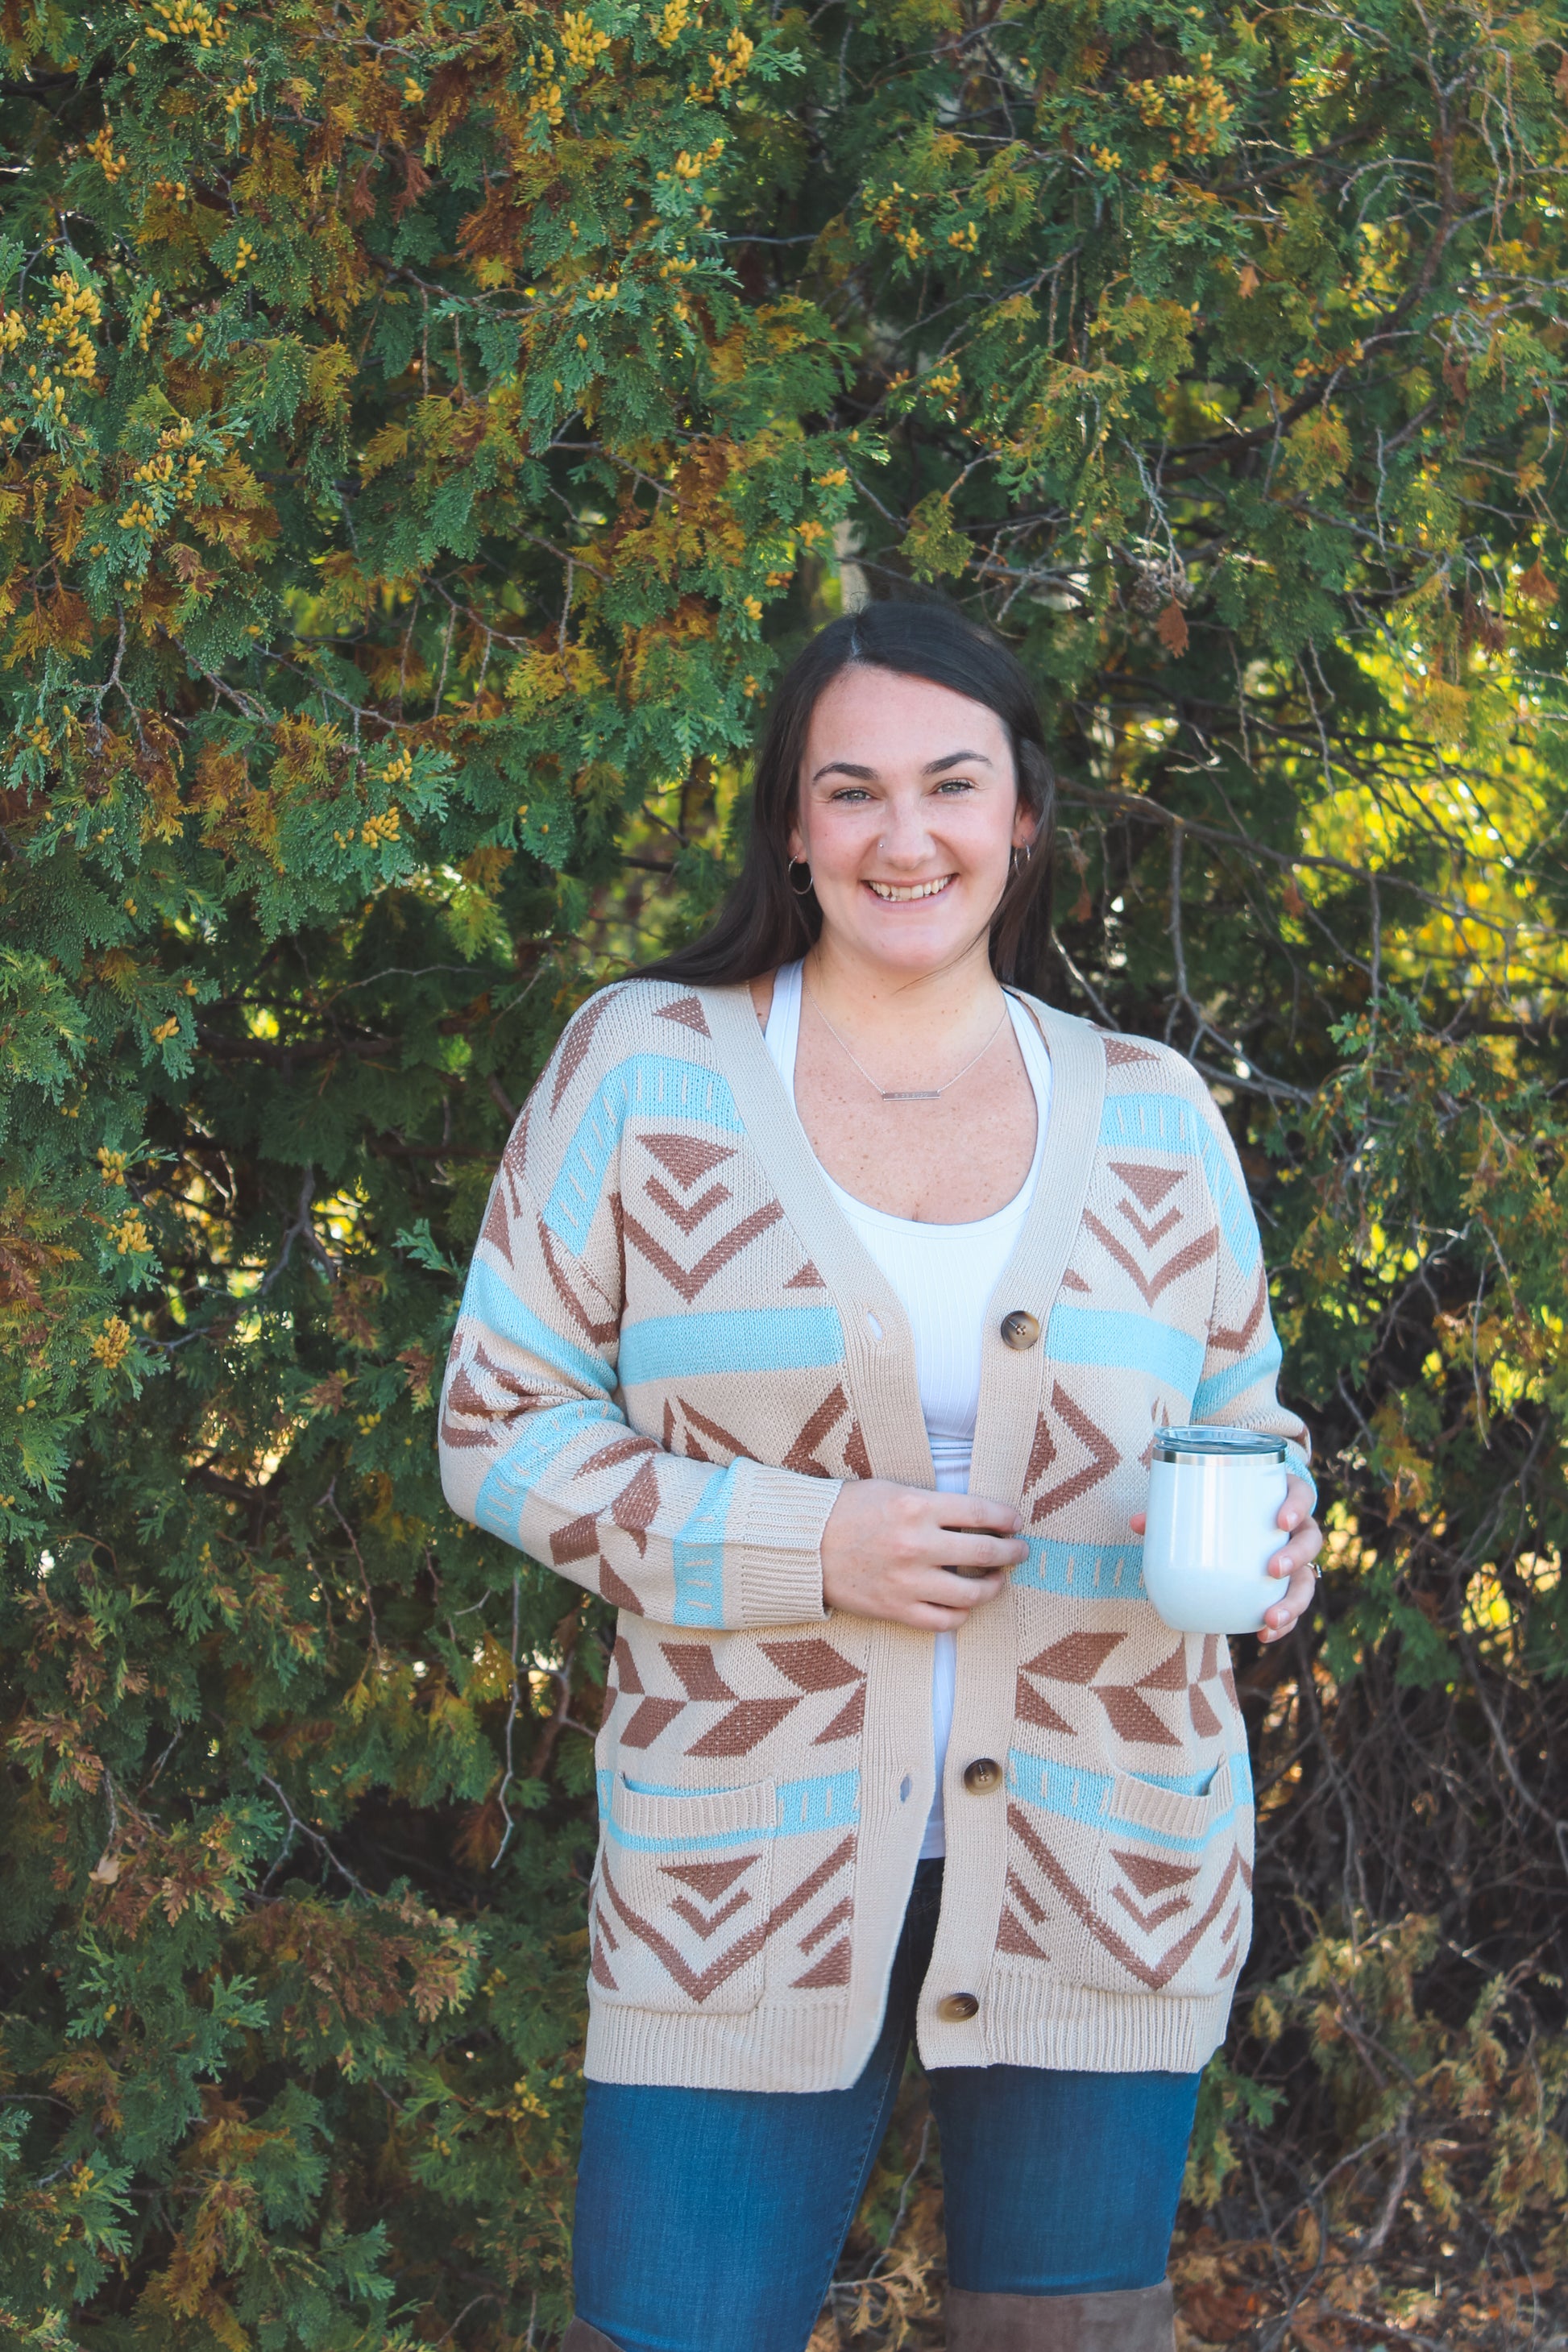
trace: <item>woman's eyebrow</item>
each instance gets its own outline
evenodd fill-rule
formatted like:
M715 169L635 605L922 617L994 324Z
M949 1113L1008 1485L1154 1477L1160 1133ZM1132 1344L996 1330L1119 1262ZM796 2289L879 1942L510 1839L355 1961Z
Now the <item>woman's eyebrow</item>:
M986 755L969 750L960 750L926 764L921 772L927 775L936 775L956 765L973 763L994 765ZM836 760L815 771L811 780L813 783L830 774L840 774L860 781L874 781L877 772L872 768Z
M957 764L977 763L990 765L994 764L985 755L971 750L961 750L927 764L922 772L928 775L933 775Z

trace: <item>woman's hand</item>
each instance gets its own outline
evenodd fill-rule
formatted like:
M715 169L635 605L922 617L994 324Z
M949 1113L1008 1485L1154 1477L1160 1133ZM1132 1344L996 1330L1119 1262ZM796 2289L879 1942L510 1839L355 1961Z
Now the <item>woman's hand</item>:
M952 1631L961 1625L971 1610L997 1597L1004 1586L1005 1571L1027 1557L1027 1547L1020 1538L1021 1517L1015 1508L970 1495L936 1493L879 1480L846 1481L826 1522L821 1543L824 1595L828 1606L862 1617L887 1619L922 1631Z
M1267 1610L1259 1639L1266 1643L1283 1639L1310 1604L1318 1582L1311 1565L1323 1544L1323 1532L1310 1514L1311 1490L1304 1480L1288 1473L1287 1497L1279 1513L1276 1525L1289 1532L1289 1539L1268 1567L1270 1575L1289 1582L1279 1600ZM1146 1513L1131 1514L1130 1525L1141 1538L1146 1529Z

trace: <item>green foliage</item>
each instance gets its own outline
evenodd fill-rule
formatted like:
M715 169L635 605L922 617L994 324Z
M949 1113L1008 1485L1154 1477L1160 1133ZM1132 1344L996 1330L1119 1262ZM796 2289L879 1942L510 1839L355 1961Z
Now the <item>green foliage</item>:
M1404 2178L1445 2229L1458 2200L1522 2230L1561 2193L1564 1611L1563 691L1561 629L1564 11L1180 6L1160 0L760 9L735 0L344 0L4 1L6 235L0 246L0 980L4 1700L0 2327L19 2344L245 2347L545 2344L564 2315L595 1730L609 1629L592 1605L445 1513L433 1460L433 1391L490 1169L533 1074L584 992L712 907L752 725L779 658L845 598L935 584L1006 630L1042 683L1064 780L1058 995L1102 1022L1174 1036L1222 1091L1263 1212L1292 1386L1324 1454L1331 1570L1310 1635L1243 1664L1264 1792L1259 1956L1282 2026L1210 2078L1193 2192L1277 2192L1374 2134L1340 2185L1384 2203L1405 2153L1465 2117L1467 2157ZM1352 2022L1319 2068L1326 1983ZM1419 2093L1363 2111L1392 2074Z

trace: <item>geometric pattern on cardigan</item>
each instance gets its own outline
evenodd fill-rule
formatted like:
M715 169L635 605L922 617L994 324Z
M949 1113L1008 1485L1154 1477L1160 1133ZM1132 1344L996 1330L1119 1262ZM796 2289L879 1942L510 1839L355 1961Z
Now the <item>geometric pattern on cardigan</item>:
M439 1417L443 1484L462 1517L607 1600L621 1612L598 1750L601 1846L591 1895L589 2073L612 2078L812 2090L852 2082L868 2053L930 1787L930 1639L822 1610L818 1544L839 1480L927 1475L909 1345L808 1155L744 993L634 981L600 992L575 1014L508 1140L482 1223L450 1352ZM1174 1420L1226 1420L1278 1431L1304 1472L1303 1431L1274 1394L1279 1358L1258 1234L1234 1151L1200 1078L1177 1055L1035 1008L1053 1058L1053 1101L1037 1196L992 1313L1025 1307L1041 1326L1036 1349L1010 1356L989 1322L976 1462L999 1460L995 1395L1026 1395L995 1491L1019 1507L1028 1556L971 1625L991 1664L965 1682L970 1628L960 1638L952 1769L977 1754L1005 1758L1005 1792L973 1799L954 1781L939 1964L982 2004L972 2026L920 2025L938 2061L1194 2068L1215 2044L1248 1933L1252 1793L1226 1644L1169 1633L1149 1609L1127 1513L1142 1506L1157 1432Z

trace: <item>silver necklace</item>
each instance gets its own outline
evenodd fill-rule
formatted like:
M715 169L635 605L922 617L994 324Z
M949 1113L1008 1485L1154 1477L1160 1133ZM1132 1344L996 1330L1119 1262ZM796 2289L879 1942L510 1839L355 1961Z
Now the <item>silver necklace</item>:
M990 1049L1008 1016L1008 1009L1005 1000L998 1021L979 1052L957 1073L942 1086L932 1089L901 1090L883 1088L866 1068L828 1019L812 991L804 983L805 992L832 1037L860 1074L883 1100L899 1102L936 1100L973 1069Z

